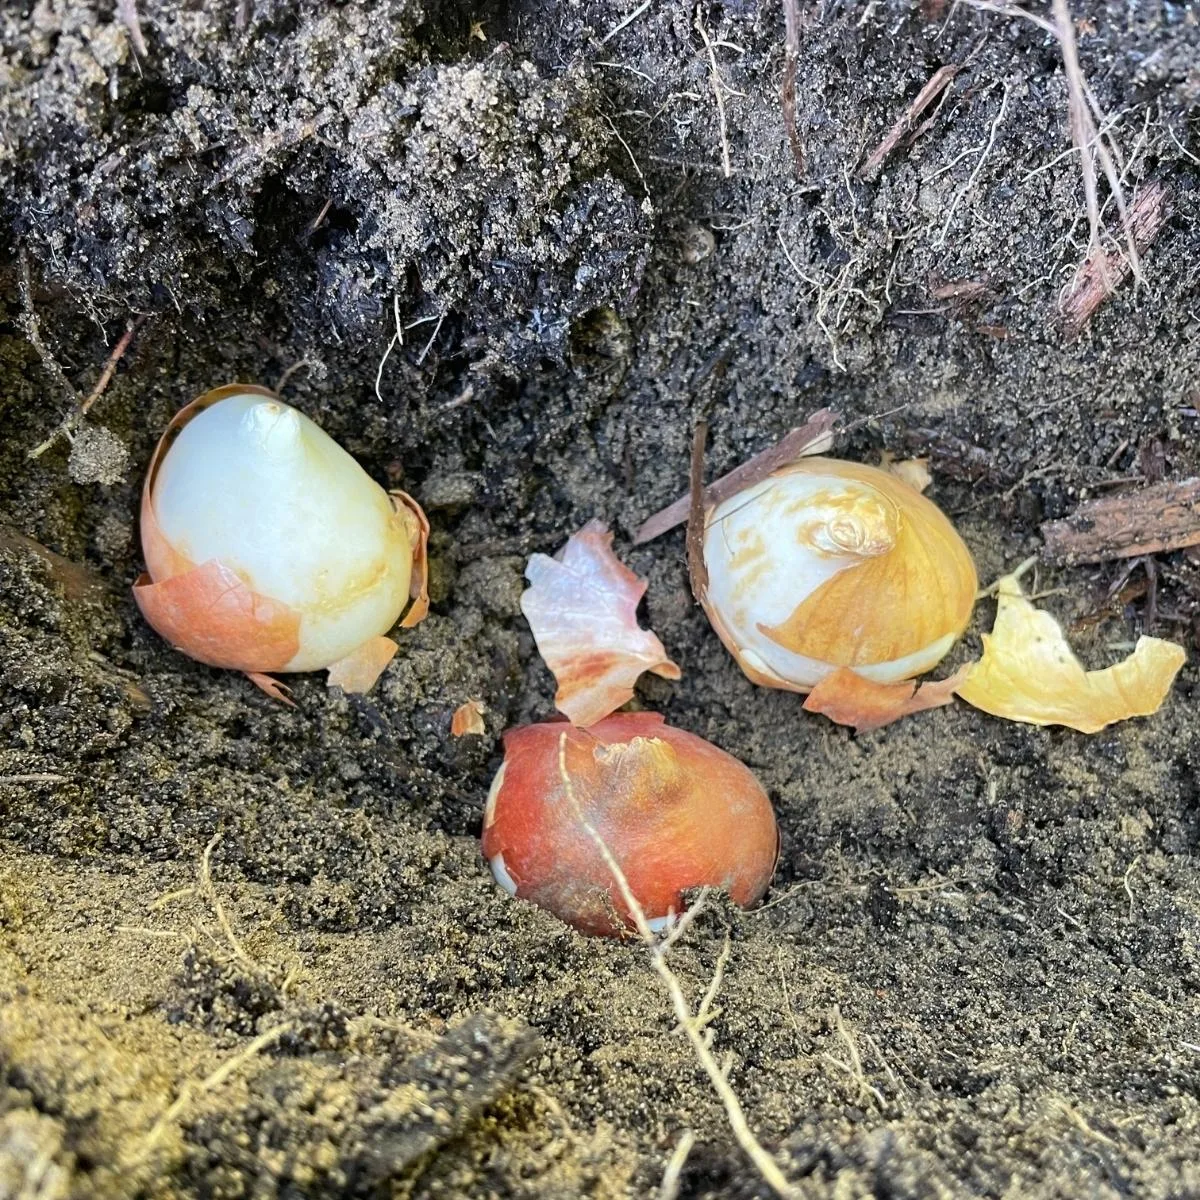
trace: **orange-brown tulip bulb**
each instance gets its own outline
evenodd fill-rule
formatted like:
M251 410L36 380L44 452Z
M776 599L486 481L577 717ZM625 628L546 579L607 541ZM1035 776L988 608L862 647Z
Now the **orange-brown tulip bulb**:
M705 885L725 889L736 903L747 907L761 898L771 880L778 853L778 829L768 797L752 773L736 759L701 738L666 725L658 713L615 714L583 730L559 721L519 727L504 734L505 759L490 789L484 821L483 850L500 885L517 897L531 900L585 933L613 936L629 932L636 924L588 826L598 834L621 868L652 929L660 930L685 908L683 892Z

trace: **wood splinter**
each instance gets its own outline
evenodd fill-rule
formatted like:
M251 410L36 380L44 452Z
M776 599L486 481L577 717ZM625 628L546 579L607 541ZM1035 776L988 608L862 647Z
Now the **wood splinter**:
M1041 528L1045 543L1044 559L1059 565L1071 565L1148 555L1200 545L1200 477L1178 482L1165 482L1138 490L1085 502L1068 518L1044 523Z

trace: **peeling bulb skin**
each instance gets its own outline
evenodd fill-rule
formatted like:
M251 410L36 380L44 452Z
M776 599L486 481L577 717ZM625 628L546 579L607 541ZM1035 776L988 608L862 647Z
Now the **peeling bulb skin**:
M685 909L683 892L703 885L726 889L735 903L748 907L762 897L771 879L778 854L778 830L768 797L751 772L736 759L695 735L667 726L657 713L613 715L584 730L559 721L511 729L504 735L505 759L490 792L484 821L483 850L500 885L519 898L530 900L587 934L622 936L636 928L610 870L584 821L594 829L614 856L652 927Z
M870 681L887 684L911 678L933 668L965 630L973 608L978 583L970 553L946 516L915 488L891 472L862 464L824 458L806 458L783 468L710 509L705 524L704 553L709 585L701 600L716 631L752 682L805 693L839 668L849 668Z
M311 420L262 388L233 384L206 394L176 415L155 452L143 491L141 531L148 572L135 586L135 597L150 623L177 648L202 662L252 673L295 672L331 667L331 680L349 690L366 690L386 665L396 646L381 636L393 626L423 581L425 519L411 500L391 497L363 471L359 464Z

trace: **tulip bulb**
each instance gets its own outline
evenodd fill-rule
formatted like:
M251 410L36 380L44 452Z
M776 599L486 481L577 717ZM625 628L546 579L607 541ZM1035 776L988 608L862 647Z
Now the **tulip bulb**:
M560 721L515 728L504 735L505 759L491 786L484 817L483 849L497 881L511 894L534 902L585 933L614 936L636 927L596 839L597 834L617 862L652 929L662 929L672 914L682 913L684 890L707 885L726 889L735 902L746 907L763 896L774 870L780 840L769 799L751 772L735 758L695 735L667 726L659 714L637 713L610 716L584 730Z
M369 688L397 649L384 636L414 598L404 625L413 625L425 615L425 543L429 527L418 505L402 493L388 494L363 471L356 461L311 420L263 388L233 384L205 394L175 416L157 447L143 490L140 531L148 572L135 583L134 596L150 624L179 650L209 665L242 670L273 695L282 697L279 686L262 673L330 669L330 679L351 691Z
M917 490L890 472L862 464L817 457L792 463L711 508L706 516L703 547L708 579L702 602L717 633L751 680L765 686L807 692L841 666L879 683L900 681L930 670L947 652L968 624L978 584L970 553L945 515Z

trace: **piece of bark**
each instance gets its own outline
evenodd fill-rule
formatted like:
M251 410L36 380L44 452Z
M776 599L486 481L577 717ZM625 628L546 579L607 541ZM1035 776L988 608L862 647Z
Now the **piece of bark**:
M831 448L834 428L841 416L834 410L826 408L814 413L804 425L793 429L774 445L736 468L707 487L704 492L704 506L710 507L765 478L780 467L807 455L820 454ZM638 528L633 544L641 544L654 539L687 520L692 506L691 490L687 494L649 518Z
M1127 251L1119 248L1107 253L1097 245L1080 267L1073 286L1060 305L1068 338L1078 336L1088 324L1097 310L1130 275L1132 267ZM1127 213L1128 230L1140 255L1150 246L1171 214L1171 190L1166 184L1154 180L1137 194Z
M1069 565L1140 556L1200 545L1200 477L1182 481L1162 483L1142 489L1085 502L1070 517L1042 524L1046 560L1056 564Z
M869 180L875 175L885 160L899 144L901 140L912 128L915 121L951 83L960 68L956 65L950 63L940 68L933 74L902 116L897 120L879 145L870 155L859 170L859 178Z

